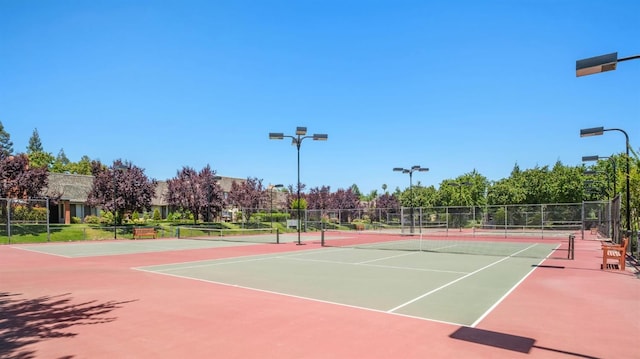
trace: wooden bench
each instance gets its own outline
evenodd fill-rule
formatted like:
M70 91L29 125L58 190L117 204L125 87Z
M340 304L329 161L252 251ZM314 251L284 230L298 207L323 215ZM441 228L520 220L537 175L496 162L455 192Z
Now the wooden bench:
M134 228L133 231L133 239L147 237L151 237L155 239L156 237L156 233L155 228L151 227L142 227L140 228Z
M602 244L603 256L603 263L600 269L608 269L610 265L612 269L616 269L613 267L616 263L609 264L607 260L611 259L617 262L618 269L625 270L625 260L627 247L629 242L629 238L623 238L622 244Z

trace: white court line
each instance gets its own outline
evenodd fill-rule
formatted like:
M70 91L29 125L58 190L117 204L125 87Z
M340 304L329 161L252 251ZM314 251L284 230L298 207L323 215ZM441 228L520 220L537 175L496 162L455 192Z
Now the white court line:
M392 256L384 257L370 260L356 263L357 264L366 264L377 261L382 260L384 260L399 257L411 255L415 254L415 252L411 252L409 253L405 253Z
M395 266L384 265L374 264L369 264L365 262L355 263L335 261L329 260L311 259L284 257L277 257L275 258L289 259L298 261L309 262L316 262L332 264L337 264L353 266L364 266L380 268L395 269L406 270L410 271L433 272L443 273L462 274L466 274L469 272L451 271L445 270L427 269L407 267Z
M470 327L475 327L498 306L501 302L505 300L507 296L511 294L524 280L530 276L537 267L538 266L534 266L531 270L506 293L473 323ZM551 254L559 248L561 244L558 244L554 249L547 257L542 259L538 264L539 265L551 256Z
M230 258L209 259L196 261L178 262L168 264L148 266L135 268L133 269L148 268L152 268L168 266L179 266L178 268L154 269L154 271L158 271L165 272L175 270L198 268L210 266L215 266L229 264L234 264L279 258L292 257L304 255L321 251L318 249L316 250L297 252L293 252L287 255L270 253L253 255L247 256L243 256L241 260L225 261ZM202 263L202 264L186 266L183 264L188 264L190 263Z
M394 312L404 307L428 296L441 290L462 280L482 271L508 259L517 254L527 250L537 245L538 244L534 244L521 250L501 259L470 273L450 282L445 284L426 293L402 304L391 309L387 312Z
M75 258L73 257L67 256L59 254L42 251L31 249L25 247L17 246L9 246L12 248L28 251L30 252L43 254L56 256L66 258Z
M180 275L165 273L159 273L155 271L147 270L139 268L132 268L135 270L155 274L163 275L178 278L198 281L207 283L253 291L292 298L312 301L315 302L362 310L383 314L389 314L407 318L409 318L426 321L447 324L457 326L464 326L464 324L457 323L409 315L398 313L391 313L387 311L364 307L335 302L308 297L301 296L278 292L256 288L239 285L203 279Z

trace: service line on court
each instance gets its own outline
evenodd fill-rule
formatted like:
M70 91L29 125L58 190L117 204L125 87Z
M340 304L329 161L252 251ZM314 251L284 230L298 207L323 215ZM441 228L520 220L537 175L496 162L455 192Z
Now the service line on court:
M501 259L487 265L463 276L443 285L406 302L387 311L390 313L392 313L417 301L422 299L439 291L456 283L460 281L476 274L491 267L504 261L511 258L511 257L527 250L537 245L538 244L534 244L530 246Z
M374 264L368 264L373 261L368 261L355 263L336 261L331 260L309 259L302 258L282 257L273 257L275 258L286 259L305 262L315 262L333 264L347 265L352 266L364 266L380 268L393 269L406 270L410 271L433 272L443 273L460 274L467 274L468 272L453 271L432 269L426 269L406 267ZM398 256L385 257L388 258L393 258Z

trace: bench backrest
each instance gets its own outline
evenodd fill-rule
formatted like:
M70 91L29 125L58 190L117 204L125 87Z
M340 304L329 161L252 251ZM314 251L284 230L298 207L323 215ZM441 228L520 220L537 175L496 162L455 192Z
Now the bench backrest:
M629 240L629 238L628 237L624 237L622 242L621 245L625 251L625 253L628 246Z
M155 228L134 228L134 232L148 233L149 232L155 232Z

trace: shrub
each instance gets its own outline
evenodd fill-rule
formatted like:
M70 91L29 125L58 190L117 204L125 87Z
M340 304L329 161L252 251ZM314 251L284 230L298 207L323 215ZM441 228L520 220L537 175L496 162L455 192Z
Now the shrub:
M161 219L160 211L156 208L153 213L153 220L156 221L160 221Z
M72 217L71 218L71 224L78 224L82 223L82 222L81 218L74 216Z
M84 223L89 224L100 224L101 221L99 217L91 215L89 215L84 218Z

